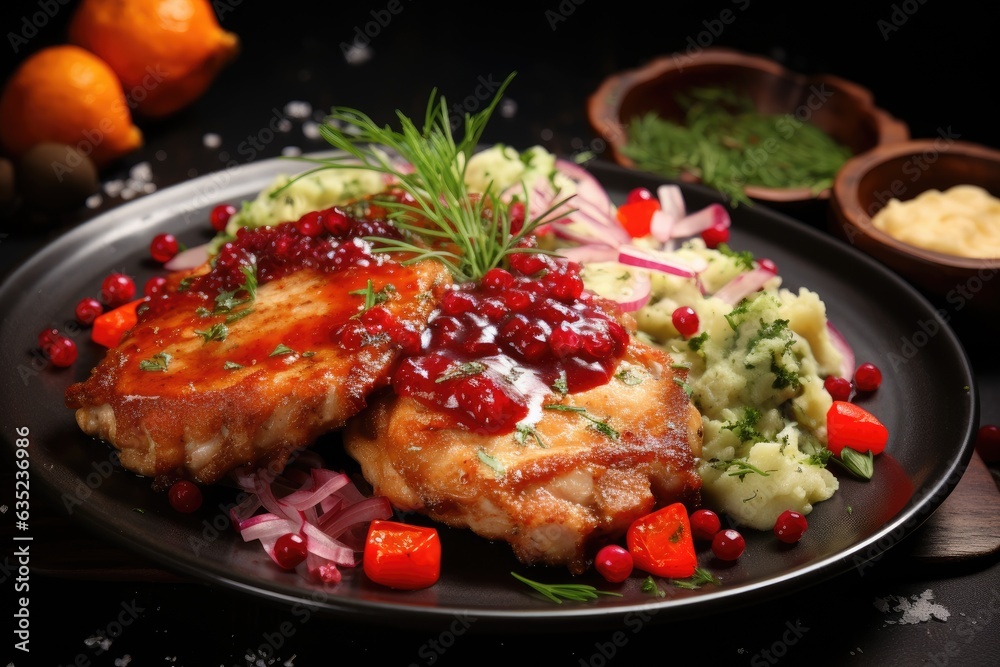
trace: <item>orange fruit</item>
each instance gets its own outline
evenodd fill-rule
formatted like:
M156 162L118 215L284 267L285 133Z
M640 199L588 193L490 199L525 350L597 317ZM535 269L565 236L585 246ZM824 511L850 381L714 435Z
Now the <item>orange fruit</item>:
M113 71L104 61L84 49L70 45L45 47L27 58L12 74L0 95L0 142L12 157L19 158L31 148L43 142L53 142L69 145L91 158L97 166L103 166L140 147L143 140L141 132L133 123L131 113L120 82Z
M219 73L238 53L239 41L236 35L221 28L209 0L83 0L78 6L69 25L70 42L90 50L106 61L117 74L129 99L134 103L137 113L154 118L167 116L188 105L203 94Z

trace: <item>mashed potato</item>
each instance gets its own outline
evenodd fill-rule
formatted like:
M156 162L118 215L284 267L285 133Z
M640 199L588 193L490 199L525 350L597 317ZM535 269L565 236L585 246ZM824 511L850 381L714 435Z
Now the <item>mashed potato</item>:
M670 352L675 362L689 367L688 391L704 419L703 455L699 465L705 504L754 529L771 529L780 512L789 509L808 514L815 503L831 498L838 488L838 480L826 467L826 413L832 401L823 384L825 376L838 373L841 356L829 337L824 304L815 293L803 288L796 292L783 288L779 277L772 278L764 289L733 305L710 295L748 268L748 256L708 249L700 239L694 239L675 252L681 257L698 256L708 261L708 267L700 276L705 296L695 280L649 271L653 291L649 303L635 313L640 336ZM612 298L642 270L612 262L585 265L583 275L587 288ZM678 306L691 306L699 316L699 333L686 340L672 324L672 314Z

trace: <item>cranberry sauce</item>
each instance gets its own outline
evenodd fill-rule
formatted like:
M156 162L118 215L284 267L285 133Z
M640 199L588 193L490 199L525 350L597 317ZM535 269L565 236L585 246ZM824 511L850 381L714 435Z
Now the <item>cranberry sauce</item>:
M553 391L572 394L607 383L628 347L629 333L616 319L610 304L584 291L579 266L564 259L533 253L515 253L510 258L511 270L491 269L478 284L457 285L445 294L438 308L431 315L420 352L406 357L393 377L395 393L414 397L428 405L450 412L459 423L479 433L512 432L518 422L539 414L543 398Z
M328 273L342 271L351 267L372 267L389 260L388 256L372 252L371 247L362 237L400 238L398 231L383 219L352 217L345 208L335 207L320 211L308 213L297 221L253 229L241 228L233 241L223 244L209 272L186 281L176 290L167 291L150 300L147 307L142 309L141 318L149 318L179 306L181 301L189 301L192 308L209 304L219 295L228 292L240 292L243 297L248 278L247 272L252 270L258 286L306 268ZM369 214L383 212L379 206L372 205L365 207Z

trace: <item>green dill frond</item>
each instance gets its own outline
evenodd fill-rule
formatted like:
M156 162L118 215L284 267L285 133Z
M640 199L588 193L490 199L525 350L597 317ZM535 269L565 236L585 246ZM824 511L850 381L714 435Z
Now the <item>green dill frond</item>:
M396 228L402 232L404 239L368 238L376 252L400 252L414 255L404 264L431 258L442 262L459 282L476 281L492 268L503 266L511 252L547 252L536 248L518 247L519 243L552 218L556 210L563 209L569 198L554 202L541 216L525 220L519 231L512 233L511 212L491 183L484 192L470 192L465 180L466 167L477 148L490 118L515 73L511 73L501 85L491 103L476 114L465 113L461 139L453 134L445 98L432 91L421 127L397 109L398 129L377 125L367 114L349 107L335 107L319 131L325 140L343 154L328 158L299 158L317 165L290 182L321 170L333 168L367 169L387 176L394 186L410 197L374 199L384 209ZM520 199L528 210L529 189L525 185Z

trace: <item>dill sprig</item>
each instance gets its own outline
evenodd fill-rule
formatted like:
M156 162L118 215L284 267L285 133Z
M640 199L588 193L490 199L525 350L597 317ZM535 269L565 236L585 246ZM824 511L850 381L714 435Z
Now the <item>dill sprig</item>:
M596 599L601 595L623 597L620 593L599 590L592 586L584 584L546 584L531 580L511 571L512 576L529 586L553 602L562 604L563 599L574 601L587 601Z
M480 193L471 192L465 181L466 166L477 148L488 121L513 77L513 72L503 83L488 106L475 114L465 113L461 140L453 134L446 101L434 88L429 99L422 128L397 109L399 129L379 125L363 112L349 107L334 107L320 130L323 137L343 154L328 158L298 158L318 165L290 181L329 168L367 169L388 176L393 185L408 194L409 198L379 198L377 202L403 234L403 239L367 238L375 251L413 253L407 263L433 258L443 263L458 281L477 281L489 270L503 265L510 254L516 252L547 252L538 248L521 246L520 242L565 205L569 197L554 202L539 216L525 221L519 230L512 230L510 204L502 201L492 182ZM528 185L523 185L521 195L526 212L528 208Z

